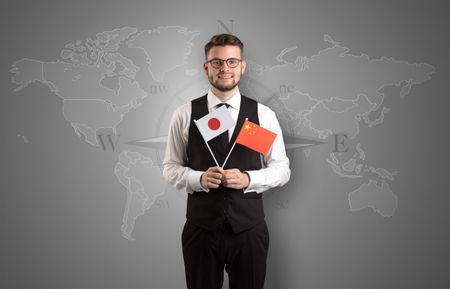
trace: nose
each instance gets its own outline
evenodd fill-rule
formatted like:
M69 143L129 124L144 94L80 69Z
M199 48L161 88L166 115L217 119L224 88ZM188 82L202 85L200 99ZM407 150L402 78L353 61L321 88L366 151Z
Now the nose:
M226 71L230 69L227 63L225 62L226 61L222 62L222 64L219 69L221 72Z

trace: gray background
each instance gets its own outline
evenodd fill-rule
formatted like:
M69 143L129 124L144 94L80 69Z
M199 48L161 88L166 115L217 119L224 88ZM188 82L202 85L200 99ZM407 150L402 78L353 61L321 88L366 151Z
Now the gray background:
M137 151L151 158L157 167L162 155L161 150L128 146L125 141L165 135L171 111L189 97L170 102L171 93L164 98L146 97L140 113L130 115L117 128L122 137L115 153L88 145L63 117L61 100L45 86L36 82L17 92L9 71L16 60L27 58L48 62L57 61L64 45L106 31L128 26L143 30L174 25L201 32L193 41L190 66L201 65L203 43L213 34L222 31L218 19L228 25L234 20L233 30L246 44L246 58L262 65L277 65L276 57L285 47L298 46L297 54L310 57L328 46L324 39L325 33L357 55L366 54L375 60L384 56L412 63L428 63L436 69L430 80L413 87L405 99L390 102L392 110L381 125L361 132L358 138L373 166L399 172L390 187L398 198L398 207L392 217L384 217L369 208L358 211L350 211L348 194L363 183L335 175L325 159L332 149L333 143L312 147L310 158L301 150L289 150L293 175L289 184L266 195L266 214L272 236L266 288L450 288L450 261L448 149L450 145L447 124L448 99L450 6L447 1L232 1L1 1L1 130L0 261L0 288L184 288L184 276L180 239L185 210L184 195L167 186L155 205L136 221L132 241L123 237L120 230L127 195L114 173L119 153L125 149ZM198 91L206 91L205 79L199 81ZM28 144L18 135L27 136Z

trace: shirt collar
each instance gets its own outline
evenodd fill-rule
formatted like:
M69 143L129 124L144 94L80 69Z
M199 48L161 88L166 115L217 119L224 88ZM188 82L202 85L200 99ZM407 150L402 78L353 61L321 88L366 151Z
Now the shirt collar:
M235 94L229 99L225 102L229 104L231 108L239 110L241 101L241 95L239 89L238 87L237 90ZM210 111L217 105L221 103L221 101L209 88L207 96L208 106L209 111Z

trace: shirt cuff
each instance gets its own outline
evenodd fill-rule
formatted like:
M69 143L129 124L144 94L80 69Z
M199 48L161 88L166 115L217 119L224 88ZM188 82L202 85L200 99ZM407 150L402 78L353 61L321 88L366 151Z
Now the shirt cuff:
M187 180L188 184L188 188L187 192L192 194L193 193L196 191L200 191L209 192L209 189L206 189L202 187L201 182L201 177L204 172L203 171L199 171L193 170L189 172Z
M259 171L246 171L250 178L250 182L248 187L244 189L244 193L253 192L261 193L256 190L262 185L264 181L264 177L263 174Z

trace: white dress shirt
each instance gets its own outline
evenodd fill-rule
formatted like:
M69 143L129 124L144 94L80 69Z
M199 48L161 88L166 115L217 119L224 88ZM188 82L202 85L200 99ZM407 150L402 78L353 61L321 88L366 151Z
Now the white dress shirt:
M177 108L173 114L170 123L167 145L163 165L163 175L165 179L179 190L183 190L189 193L197 191L204 191L208 192L209 190L202 187L200 180L204 171L197 171L187 166L187 149L191 115L191 103L189 102ZM271 188L284 185L289 180L290 176L289 159L287 158L281 130L279 123L274 112L268 107L262 104L258 103L258 117L260 126L277 134L277 136L268 154L261 157L262 169L246 171L250 177L250 184L244 191L244 193L252 191L259 193L263 192ZM237 122L241 101L241 95L238 88L236 93L226 102L230 105L229 110L234 121ZM221 101L209 90L207 95L208 111L211 112ZM230 139L235 128L235 126L228 131Z

